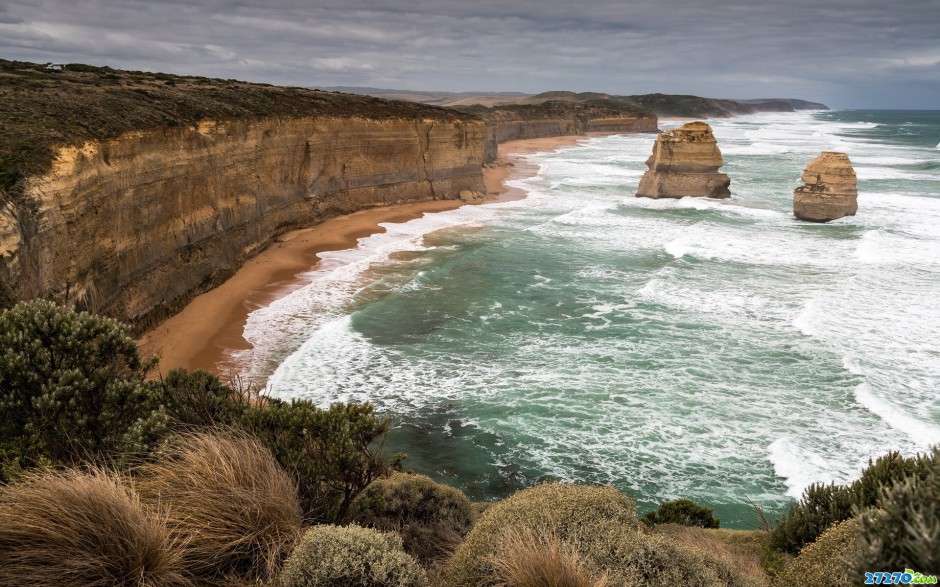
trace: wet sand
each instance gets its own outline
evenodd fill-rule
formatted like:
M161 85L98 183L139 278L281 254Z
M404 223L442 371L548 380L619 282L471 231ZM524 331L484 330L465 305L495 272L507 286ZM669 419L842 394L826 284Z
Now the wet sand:
M444 200L380 207L330 219L310 228L292 231L283 235L258 255L247 262L229 279L217 287L198 296L177 314L142 336L139 343L144 354L158 354L161 358L157 375L177 368L206 369L226 378L236 373L236 366L230 362L229 352L248 349L250 345L243 337L243 329L250 312L308 283L302 276L316 265L319 253L354 248L360 238L386 231L380 223L403 223L430 213L455 209L468 203L460 200ZM549 151L575 145L584 136L565 136L508 142L499 146L500 164L483 168L487 197L469 204L484 204L525 198L525 191L505 186L506 180L529 177L537 168L523 158L524 154ZM591 133L597 136L610 133Z

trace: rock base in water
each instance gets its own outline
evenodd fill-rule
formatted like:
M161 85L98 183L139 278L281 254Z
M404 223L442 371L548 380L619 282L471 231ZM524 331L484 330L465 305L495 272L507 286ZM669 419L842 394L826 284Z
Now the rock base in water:
M840 152L822 152L818 157L809 163L802 175L805 185L797 188L794 192L794 215L801 220L816 222L826 222L847 216L855 215L858 209L857 198L857 178L848 156Z
M716 172L724 162L709 124L701 122L693 122L676 129L659 134L651 155L647 162L649 169L642 178L636 196L640 197L661 198L704 197L722 198L730 196L730 178L725 174Z

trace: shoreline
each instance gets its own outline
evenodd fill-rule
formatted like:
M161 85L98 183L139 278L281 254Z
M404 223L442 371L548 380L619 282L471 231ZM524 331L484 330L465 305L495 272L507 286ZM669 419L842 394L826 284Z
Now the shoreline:
M486 198L469 202L459 200L440 200L376 207L329 219L312 227L291 231L282 235L260 253L246 262L234 275L217 287L196 297L179 312L140 337L138 343L144 355L161 355L154 377L178 368L207 370L225 379L235 376L237 367L229 362L230 352L250 349L251 345L243 338L243 329L249 313L309 283L303 276L319 262L318 253L356 248L358 239L386 231L381 223L402 223L433 213L452 210L468 204L475 205L517 200L527 196L523 190L506 186L508 180L529 177L535 172L535 166L525 160L524 155L574 146L581 140L596 136L606 136L619 133L590 133L586 134L513 141L499 145L499 163L483 169Z

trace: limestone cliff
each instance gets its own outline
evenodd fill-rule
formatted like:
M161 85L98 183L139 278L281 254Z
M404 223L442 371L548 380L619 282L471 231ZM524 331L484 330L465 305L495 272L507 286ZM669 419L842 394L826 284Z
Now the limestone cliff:
M641 180L636 196L655 198L708 197L722 198L730 196L728 175L717 172L723 160L710 126L703 122L693 122L676 129L659 134L653 148L653 152L647 161L648 169Z
M487 134L484 155L485 162L490 163L498 158L498 145L510 141L560 136L583 135L590 132L625 133L657 132L658 119L653 113L645 109L603 100L594 100L585 102L551 101L535 105L510 105L487 108L478 106L459 109L480 117L487 122Z
M855 215L858 209L857 198L857 181L855 173L847 154L839 152L822 152L819 156L809 163L801 177L805 184L794 191L794 214L798 219L816 222L826 222L847 216Z
M460 192L483 192L482 168L485 122L439 108L299 89L76 66L54 73L34 64L0 61L0 252L0 303L36 297L52 298L146 326L177 309L192 296L220 282L284 231L364 208L403 202L459 197Z
M460 122L305 118L246 121L207 121L190 128L140 131L109 140L85 142L81 147L60 147L49 172L27 180L25 195L39 207L31 222L21 223L6 211L0 211L0 277L12 285L16 298L52 297L138 323L222 280L283 231L368 207L436 198L456 198L461 190L483 191L481 170L484 124L477 121Z

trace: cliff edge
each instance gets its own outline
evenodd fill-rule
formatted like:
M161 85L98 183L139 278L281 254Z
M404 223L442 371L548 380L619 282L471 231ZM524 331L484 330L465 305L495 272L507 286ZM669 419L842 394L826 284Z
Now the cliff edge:
M0 295L8 301L45 297L126 320L143 329L178 309L195 295L218 284L282 232L368 207L458 196L461 191L483 191L482 166L486 124L470 115L430 106L301 89L71 65L58 72L41 65L0 61Z

